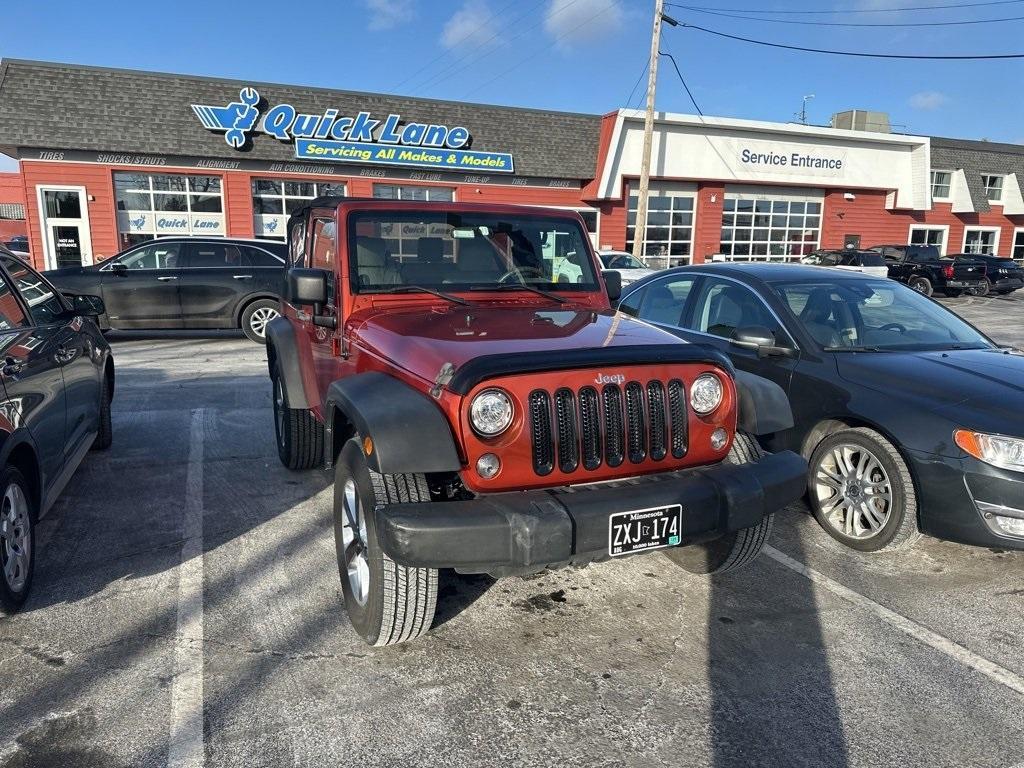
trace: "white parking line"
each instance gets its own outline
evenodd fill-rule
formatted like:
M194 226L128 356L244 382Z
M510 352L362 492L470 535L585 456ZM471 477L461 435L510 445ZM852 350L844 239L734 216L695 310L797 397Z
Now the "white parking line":
M169 768L195 768L204 764L203 694L203 471L204 449L204 410L192 410L183 526L184 538L179 569L177 632L174 655L174 677L172 682L168 764Z
M766 546L763 553L784 566L798 573L837 596L873 614L878 618L935 650L940 652L1024 696L1024 678L1009 670L1002 667L950 640L852 590L770 546Z

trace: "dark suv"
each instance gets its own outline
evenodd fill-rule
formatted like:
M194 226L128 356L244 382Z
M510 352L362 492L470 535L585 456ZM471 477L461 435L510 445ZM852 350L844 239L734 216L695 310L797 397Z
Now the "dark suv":
M136 245L97 265L69 267L44 273L61 291L102 295L107 309L99 324L104 329L218 329L241 328L252 341L264 343L266 324L279 315L279 295L285 260L285 244L275 241L216 238L161 238Z

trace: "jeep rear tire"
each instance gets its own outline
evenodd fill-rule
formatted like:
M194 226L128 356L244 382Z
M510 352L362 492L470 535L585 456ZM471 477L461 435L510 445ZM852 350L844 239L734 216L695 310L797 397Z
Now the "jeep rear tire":
M289 407L281 373L278 363L272 378L272 396L276 441L279 457L284 466L292 470L310 469L322 463L324 444L324 427L308 409L294 409Z
M712 541L664 550L666 556L683 569L694 574L711 575L723 573L743 567L756 559L767 543L771 532L774 515L768 514L757 525L730 533ZM738 465L756 463L766 454L753 436L739 431L724 462Z
M420 474L379 474L368 467L360 439L356 437L345 442L336 464L334 491L334 528L338 566L347 614L355 631L371 646L384 646L410 641L426 633L432 626L436 606L438 573L435 569L402 566L393 561L380 547L377 535L375 509L383 504L429 501L430 495L425 476Z

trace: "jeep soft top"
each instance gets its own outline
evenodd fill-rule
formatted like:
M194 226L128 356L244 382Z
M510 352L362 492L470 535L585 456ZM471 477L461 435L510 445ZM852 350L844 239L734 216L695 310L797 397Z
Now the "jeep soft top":
M521 206L332 198L316 199L291 216L282 316L268 326L267 345L279 455L288 468L334 467L334 524L339 573L352 626L371 644L383 645L411 639L430 629L440 568L502 576L662 549L684 567L702 574L729 570L752 560L765 543L775 511L801 497L805 484L805 462L793 453L764 455L754 436L792 425L786 395L767 380L735 372L727 357L707 346L686 343L610 308L620 289L617 272L601 272L580 216L572 212Z

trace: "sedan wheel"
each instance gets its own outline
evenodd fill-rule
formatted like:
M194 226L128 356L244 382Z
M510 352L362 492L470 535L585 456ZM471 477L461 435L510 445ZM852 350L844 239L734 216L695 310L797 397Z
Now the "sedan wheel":
M266 334L269 323L281 315L278 301L264 299L256 301L249 305L242 314L241 323L242 330L250 340L262 344L266 343Z
M0 610L8 613L18 610L25 601L31 584L34 561L33 514L26 483L21 473L13 467L7 467L0 479L3 494L0 498L0 570L2 574L0 581Z
M867 449L856 445L841 444L834 447L816 467L815 490L824 517L833 528L844 535L857 539L866 539L877 535L888 521L892 507L892 487L888 476L877 457Z
M255 335L264 338L266 333L266 327L270 321L280 316L280 314L276 309L268 307L261 307L251 314L249 322L249 326Z

